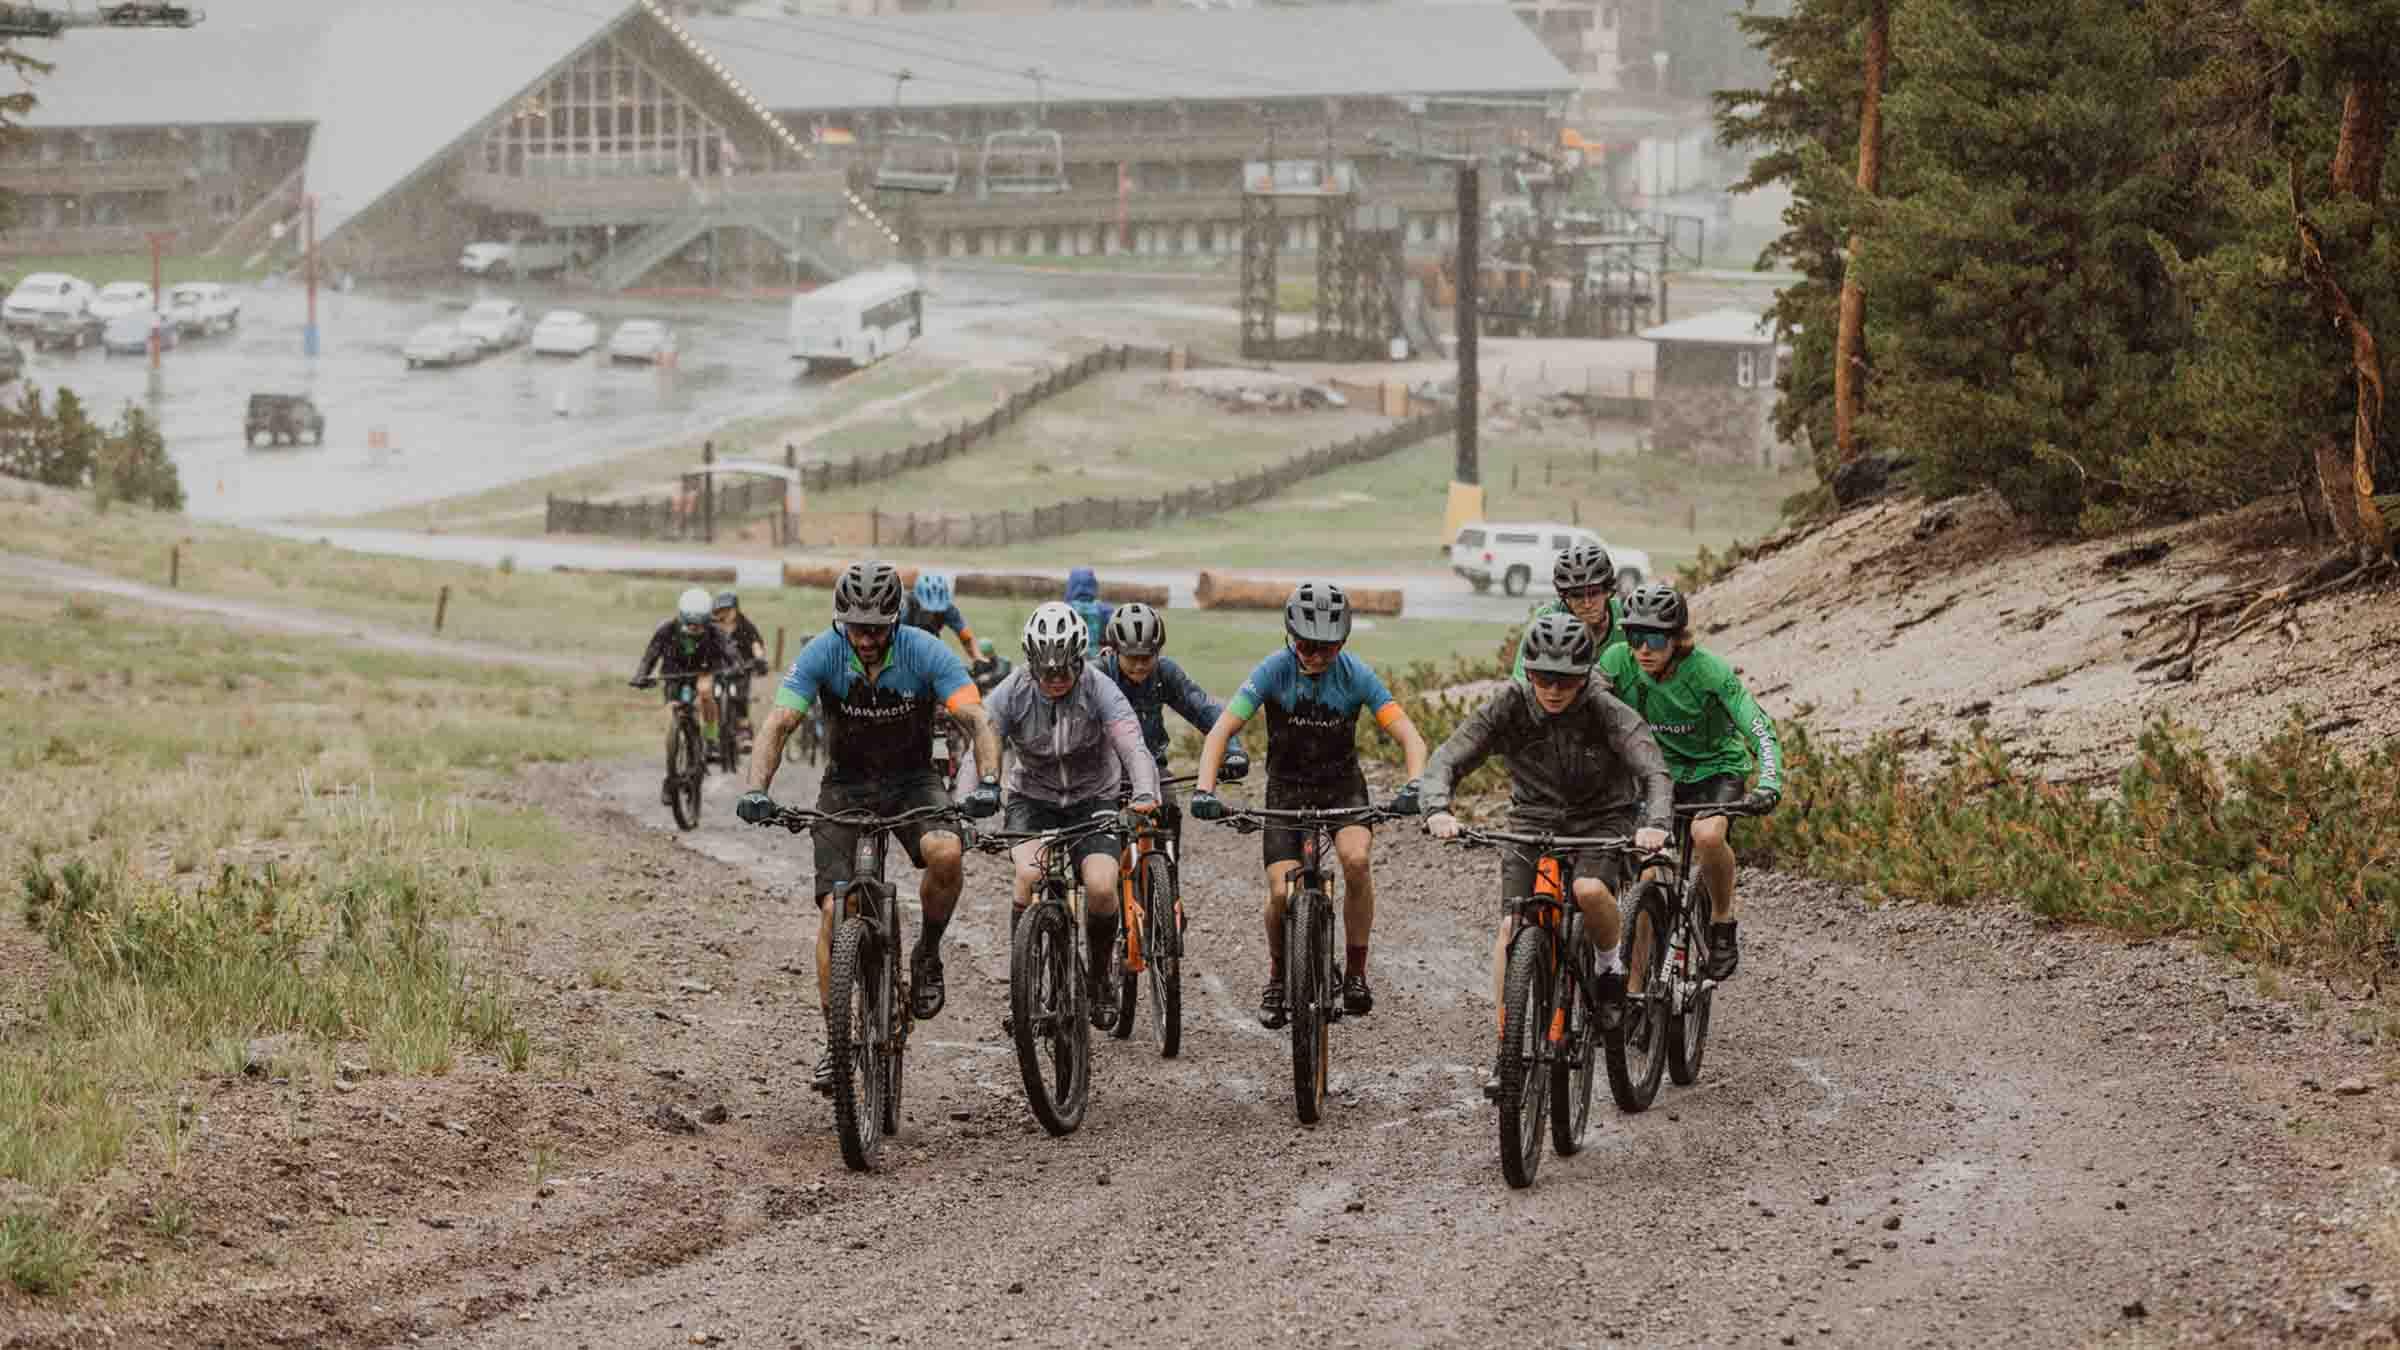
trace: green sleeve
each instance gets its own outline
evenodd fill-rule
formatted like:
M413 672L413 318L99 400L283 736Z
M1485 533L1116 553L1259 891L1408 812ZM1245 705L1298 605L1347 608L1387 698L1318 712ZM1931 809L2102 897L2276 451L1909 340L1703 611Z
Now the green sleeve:
M1782 757L1779 740L1773 723L1728 665L1716 691L1717 697L1726 710L1737 732L1749 739L1757 768L1757 789L1782 792Z
M1635 686L1632 675L1636 668L1629 645L1619 640L1603 650L1597 662L1598 668L1609 681L1617 697L1639 710L1639 705L1633 701Z

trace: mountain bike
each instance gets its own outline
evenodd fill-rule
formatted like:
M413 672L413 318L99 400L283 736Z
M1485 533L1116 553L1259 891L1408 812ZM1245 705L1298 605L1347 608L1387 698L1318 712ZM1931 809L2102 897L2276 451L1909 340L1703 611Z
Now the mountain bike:
M831 947L830 988L824 1011L833 1078L830 1090L844 1162L853 1170L870 1171L878 1165L883 1140L899 1131L907 1040L913 1021L911 993L902 973L900 924L896 888L883 876L890 831L909 824L958 821L956 807L923 807L885 817L859 811L829 813L788 806L768 821L797 833L822 823L858 828L851 878L834 886L829 898L837 924Z
M1184 917L1179 886L1179 841L1172 827L1168 804L1163 799L1155 814L1135 815L1119 860L1121 909L1120 940L1109 954L1105 986L1116 991L1117 1019L1111 1035L1120 1040L1130 1038L1145 974L1150 991L1152 1037L1163 1058L1175 1058L1181 1045L1181 971ZM1196 775L1163 780L1161 790L1194 782Z
M742 740L750 725L750 687L752 671L749 667L734 667L718 674L717 685L720 713L718 744L715 748L722 769L729 774L739 773L742 768Z
M1221 822L1247 835L1276 822L1290 823L1301 831L1302 855L1298 869L1292 875L1281 937L1286 1008L1289 1020L1296 1116L1302 1124L1313 1124L1320 1120L1329 1076L1330 1026L1344 1016L1340 998L1342 948L1336 941L1331 879L1324 859L1332 855L1334 833L1349 825L1369 825L1398 817L1380 806L1321 809L1248 808L1230 812Z
M1099 812L1084 822L1051 830L978 832L974 848L1005 856L1015 844L1038 842L1038 875L1029 905L1012 919L1009 1032L1014 1043L1029 1106L1044 1128L1055 1137L1079 1128L1088 1106L1090 1083L1090 1028L1086 989L1087 957L1080 946L1084 939L1084 888L1074 866L1073 845L1089 834L1119 830L1119 812Z
M1505 912L1515 923L1505 960L1497 1062L1499 1145L1503 1176L1512 1188L1530 1187L1540 1164L1546 1115L1551 1145L1563 1157L1580 1151L1588 1127L1595 1062L1602 1039L1598 971L1582 938L1584 920L1580 907L1572 902L1575 852L1586 849L1629 850L1631 839L1466 829L1456 837L1464 846L1502 849L1526 860L1534 874L1533 894L1505 897Z
M801 718L798 726L785 743L785 761L791 763L815 764L824 757L826 745L826 732L821 707L811 707Z
M1662 1054L1666 1072L1677 1086L1689 1086L1700 1076L1717 983L1702 976L1709 960L1708 925L1713 908L1704 878L1694 872L1690 821L1706 816L1757 816L1769 809L1738 803L1688 803L1674 808L1673 843L1677 860L1671 876L1658 868L1637 885L1624 937L1629 971L1625 1033L1630 1047L1638 1012L1651 1056ZM1645 1108L1656 1091L1656 1065L1647 1066L1649 1088L1636 1105L1619 1086L1617 1061L1612 1043L1611 1083L1621 1106L1631 1112ZM1649 940L1654 933L1666 935L1663 942ZM1638 1079L1623 1086L1639 1087Z
M667 681L675 714L666 740L664 794L678 827L686 832L697 827L708 758L696 708L698 672L664 672L632 682L637 687L647 689Z

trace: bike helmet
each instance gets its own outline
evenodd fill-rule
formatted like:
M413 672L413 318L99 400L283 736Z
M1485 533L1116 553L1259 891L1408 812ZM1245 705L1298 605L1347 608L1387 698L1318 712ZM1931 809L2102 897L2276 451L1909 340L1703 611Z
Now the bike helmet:
M1665 582L1652 582L1639 588L1626 600L1621 625L1626 628L1680 634L1689 627L1689 611L1685 600L1675 588Z
M1554 565L1553 580L1554 588L1561 593L1596 587L1608 592L1614 592L1617 580L1611 557L1599 543L1586 542L1576 544L1558 553Z
M928 611L941 612L950 608L954 597L951 579L941 573L925 572L919 575L914 585L914 597L918 606Z
M834 619L837 624L891 625L897 622L901 605L901 588L897 571L891 563L880 561L852 563L838 580L834 592Z
M735 591L726 590L718 593L714 598L713 610L738 609L738 597Z
M1296 640L1324 643L1346 642L1353 622L1347 596L1340 587L1329 582L1312 580L1300 583L1291 594L1285 608L1287 635Z
M1578 677L1588 675L1596 660L1596 643L1588 627L1570 613L1554 612L1536 618L1526 631L1522 651L1526 672Z
M711 614L710 596L705 590L695 587L684 591L678 599L677 615L679 622L687 628L696 628L709 622Z
M1037 677L1079 672L1089 646L1088 629L1082 617L1064 602L1052 601L1039 606L1027 620L1022 635L1022 645L1029 667Z
M1164 648L1165 630L1163 618L1153 607L1141 602L1132 602L1116 608L1106 630L1107 641L1122 654L1138 656L1154 655Z

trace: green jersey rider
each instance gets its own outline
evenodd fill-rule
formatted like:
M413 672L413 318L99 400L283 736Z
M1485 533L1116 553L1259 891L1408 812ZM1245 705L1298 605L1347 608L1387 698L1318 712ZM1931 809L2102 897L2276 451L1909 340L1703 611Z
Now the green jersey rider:
M1772 810L1781 796L1783 759L1775 729L1728 662L1695 644L1686 599L1666 582L1640 587L1626 602L1622 625L1626 639L1602 652L1599 666L1619 697L1643 716L1666 759L1677 805L1739 802L1749 809ZM1694 858L1711 901L1710 957L1704 977L1718 981L1729 979L1739 967L1734 892L1737 861L1728 841L1730 818L1714 814L1691 821ZM1744 784L1756 758L1757 783L1745 796Z
M1553 583L1557 598L1536 608L1528 619L1528 640L1531 623L1548 614L1568 613L1583 623L1593 638L1597 648L1604 650L1616 639L1612 623L1623 618L1623 604L1615 593L1619 581L1610 556L1600 544L1585 542L1560 551L1554 560ZM1520 684L1527 679L1525 647L1521 641L1511 674Z
M1190 814L1197 820L1221 820L1230 812L1214 794L1233 736L1263 707L1269 728L1265 805L1270 809L1332 809L1367 806L1368 792L1358 758L1355 723L1360 710L1371 710L1382 733L1402 746L1408 781L1388 806L1396 814L1415 815L1427 747L1407 714L1370 667L1344 650L1353 624L1349 601L1338 585L1312 579L1295 587L1285 606L1286 645L1260 663L1236 693L1204 742ZM1346 971L1342 991L1344 1011L1355 1016L1372 1012L1374 999L1366 974L1368 942L1374 915L1370 826L1352 823L1335 832L1335 850L1343 876ZM1281 930L1292 876L1300 864L1304 830L1270 825L1262 838L1267 888L1264 922L1270 970L1257 1013L1262 1026L1277 1028L1288 1020L1283 983Z

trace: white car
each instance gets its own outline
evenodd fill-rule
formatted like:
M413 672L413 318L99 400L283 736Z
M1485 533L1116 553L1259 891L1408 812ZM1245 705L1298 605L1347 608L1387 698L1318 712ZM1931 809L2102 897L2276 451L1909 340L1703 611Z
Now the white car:
M95 293L89 283L70 275L58 273L36 273L23 278L0 305L0 321L13 328L32 328L45 317L78 313L87 308Z
M536 354L549 355L582 356L599 344L599 329L595 320L579 311L567 310L554 310L545 314L531 332L530 347Z
M514 346L527 339L528 323L523 307L515 302L503 299L484 299L472 304L457 324L458 329L476 339L487 352Z
M101 289L89 305L90 312L104 321L110 321L124 315L157 309L153 290L147 283L122 281L109 284Z
M405 344L403 352L409 369L432 365L449 366L478 359L483 354L483 346L477 338L463 331L459 325L444 323L423 325Z
M166 312L186 335L204 335L219 331L230 331L238 326L242 303L221 284L209 282L189 282L169 288Z
M1464 578L1480 593L1497 581L1506 595L1521 596L1535 581L1548 585L1558 553L1583 542L1606 547L1617 574L1620 594L1651 579L1651 560L1644 550L1607 546L1595 532L1574 525L1547 522L1515 523L1479 522L1462 526L1448 551L1452 571Z
M470 275L483 276L506 270L513 256L512 245L500 242L474 242L467 245L462 253L459 264L461 271Z
M677 351L675 332L666 324L658 320L637 318L623 321L609 339L608 354L611 362L627 361L658 364L673 356Z

